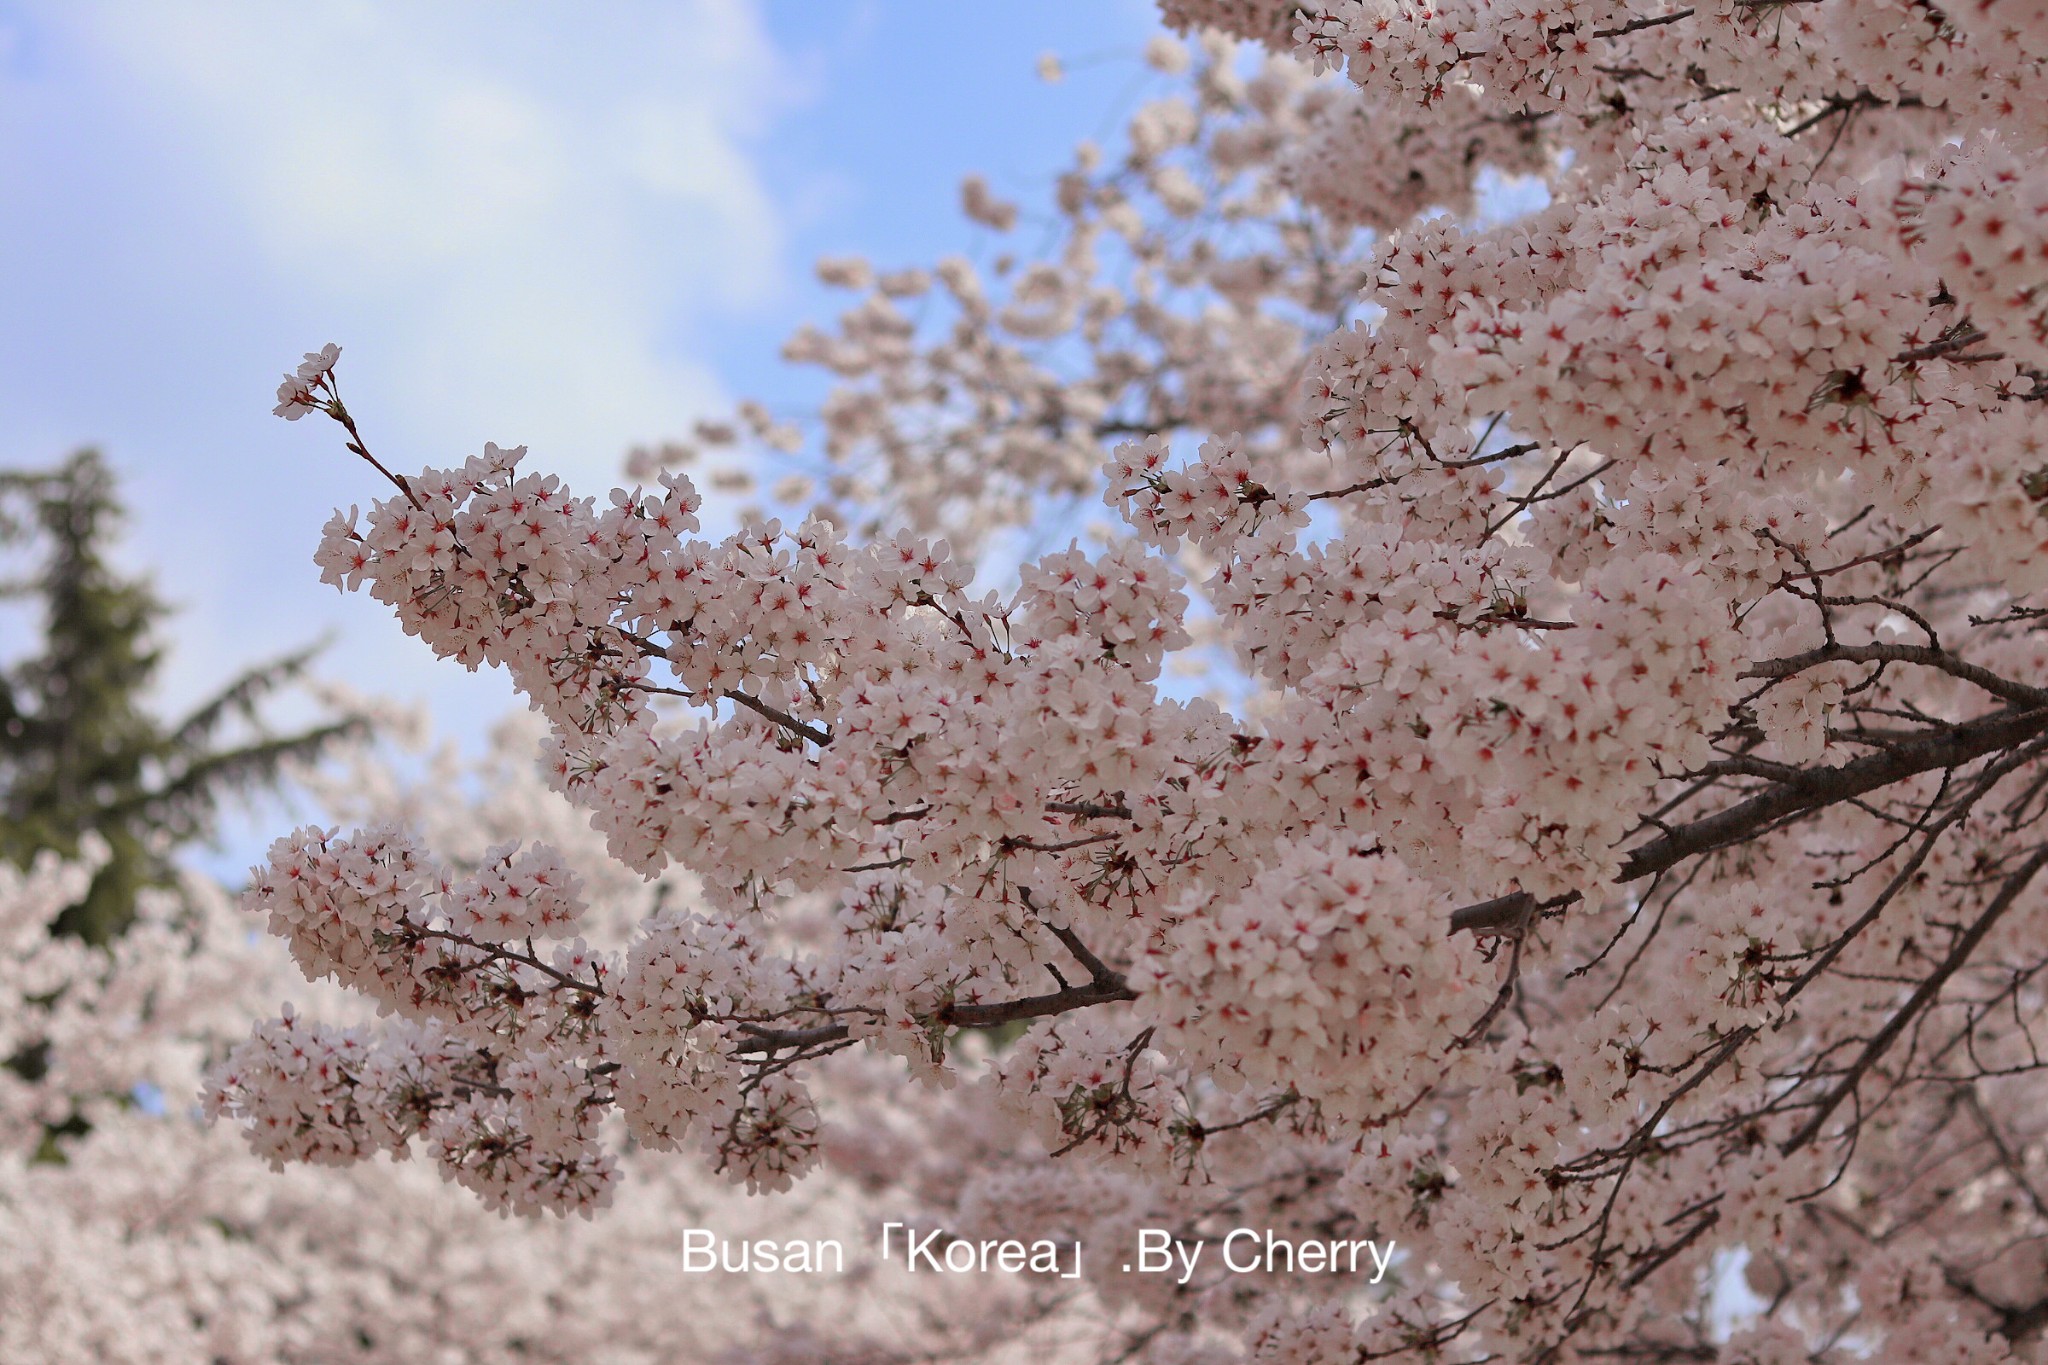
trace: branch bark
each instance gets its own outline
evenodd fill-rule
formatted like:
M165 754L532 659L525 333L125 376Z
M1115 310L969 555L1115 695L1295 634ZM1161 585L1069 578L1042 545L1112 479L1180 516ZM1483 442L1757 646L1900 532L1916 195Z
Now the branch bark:
M2048 705L2008 709L1895 745L1838 767L1806 770L1724 810L1668 832L1628 854L1615 880L1621 885L1657 874L1691 857L1742 842L1773 823L1860 796L1924 772L1957 767L2048 733ZM1456 910L1450 918L1450 932L1507 933L1520 923L1533 902L1523 891Z

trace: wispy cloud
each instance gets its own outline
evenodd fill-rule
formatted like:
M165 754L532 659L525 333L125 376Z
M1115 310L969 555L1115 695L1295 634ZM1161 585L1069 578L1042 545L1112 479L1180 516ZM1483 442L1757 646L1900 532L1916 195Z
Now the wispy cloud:
M771 285L780 247L778 218L749 161L747 145L781 101L775 61L747 6L715 0L580 7L357 2L280 10L273 4L51 8L130 82L138 100L180 128L198 173L212 180L264 254L269 274L311 304L358 323L352 366L389 390L409 431L469 445L485 413L496 436L548 446L556 467L608 473L626 440L668 432L717 391L710 369L689 350L689 320L700 308L743 304Z

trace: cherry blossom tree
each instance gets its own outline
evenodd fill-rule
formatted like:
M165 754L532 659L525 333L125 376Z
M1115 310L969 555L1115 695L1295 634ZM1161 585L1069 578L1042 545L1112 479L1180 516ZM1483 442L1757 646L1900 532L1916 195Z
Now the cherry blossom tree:
M387 1016L374 1034L296 1016L264 1022L210 1078L207 1102L272 1159L339 1163L420 1149L493 1208L590 1213L615 1193L619 1127L637 1149L687 1148L749 1190L786 1191L829 1156L860 1150L955 1228L1128 1247L1137 1227L1394 1238L1402 1256L1382 1284L1288 1270L1134 1277L1106 1254L1087 1264L1108 1350L1153 1360L2041 1360L2048 1305L2043 1061L2048 535L2048 10L2019 1L1725 0L1688 6L1601 0L1164 0L1201 55L1161 38L1150 59L1184 84L1138 113L1117 158L1086 147L1057 189L1054 246L1025 266L825 267L861 301L791 352L840 376L813 444L759 408L733 429L793 449L786 515L701 538L699 490L654 451L629 489L582 497L508 449L413 473L380 462L341 399L332 346L285 378L277 411L330 416L391 489L328 524L316 558L328 582L369 593L442 658L504 669L549 725L545 769L628 869L699 879L615 952L579 938L593 898L547 846L509 842L460 868L407 828L303 829L277 841L247 896L309 977L332 978ZM1109 513L1086 547L1002 549L1094 497ZM1021 212L972 181L962 207L999 235ZM1516 176L1544 206L1512 215L1495 189Z
M903 1279L726 1283L676 1273L677 1228L716 1224L737 1238L856 1237L873 1218L901 1215L901 1202L873 1205L861 1178L820 1178L794 1206L754 1203L674 1162L626 1158L636 1197L599 1224L501 1220L421 1162L270 1171L231 1134L206 1125L188 1098L252 1017L289 998L339 1024L364 1025L371 1013L336 989L308 987L277 941L254 937L231 895L189 872L178 887L145 890L128 930L104 946L59 931L65 910L92 880L105 847L88 844L82 858L0 870L0 1049L36 1043L45 1063L32 1074L0 1069L0 1359L51 1365L300 1365L408 1361L543 1362L717 1360L738 1364L802 1359L818 1318L840 1324L832 1345L846 1360L872 1362L984 1352L992 1326L1075 1333L1088 1324L1061 1322L1031 1302L1028 1285L935 1315L925 1285ZM659 899L691 894L680 873L647 885L609 860L585 821L545 789L531 763L532 727L503 726L480 766L436 755L424 776L399 777L418 763L385 747L357 746L344 764L305 772L303 785L338 819L410 819L459 866L477 859L510 828L547 837L603 900L593 933L615 942ZM350 706L378 713L388 732L417 723L388 705Z

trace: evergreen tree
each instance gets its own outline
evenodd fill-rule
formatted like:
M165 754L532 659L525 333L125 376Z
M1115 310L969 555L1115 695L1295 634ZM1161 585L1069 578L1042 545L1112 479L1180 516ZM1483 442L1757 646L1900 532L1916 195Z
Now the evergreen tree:
M147 707L147 695L163 657L156 633L168 610L143 579L123 576L106 556L122 514L112 473L99 454L88 449L51 471L0 471L0 544L27 549L35 568L24 579L0 585L0 599L35 600L41 607L40 649L0 671L0 858L24 866L45 849L73 857L88 836L97 836L109 853L84 899L66 911L56 928L98 945L116 939L133 918L137 892L169 882L173 850L212 835L221 798L274 787L287 760L309 756L362 724L358 717L340 717L295 733L273 733L260 715L263 700L302 675L316 650L308 649L250 668L184 718L166 724Z

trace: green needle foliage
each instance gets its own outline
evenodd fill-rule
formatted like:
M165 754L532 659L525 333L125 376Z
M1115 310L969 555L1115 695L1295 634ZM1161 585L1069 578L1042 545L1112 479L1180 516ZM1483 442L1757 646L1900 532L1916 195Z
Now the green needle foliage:
M183 719L164 723L145 702L162 657L155 635L168 610L143 580L122 576L106 558L122 513L111 471L96 452L83 451L52 471L0 471L0 546L23 551L35 569L19 581L0 583L0 600L35 600L41 607L41 649L0 671L0 857L23 867L46 849L73 857L89 835L97 835L110 853L83 900L65 910L56 929L99 945L111 942L132 922L139 890L171 883L174 851L213 834L221 799L274 789L288 760L312 756L363 724L350 715L292 734L273 734L260 713L264 700L303 674L316 650L303 650L248 670Z

